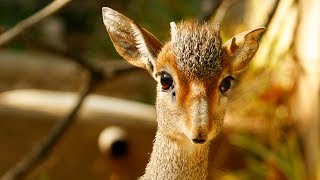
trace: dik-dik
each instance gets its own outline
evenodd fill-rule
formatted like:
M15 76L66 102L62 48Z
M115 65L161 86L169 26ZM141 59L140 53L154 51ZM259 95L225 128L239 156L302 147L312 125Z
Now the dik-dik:
M213 25L191 21L186 21L178 23L171 22L171 40L162 45L156 37L127 17L105 6L102 10L104 24L117 51L125 60L134 65L146 69L157 82L156 110L158 126L150 159L144 174L140 179L157 179L161 180L174 179L187 180L206 179L208 174L208 157L210 141L215 138L222 128L227 105L229 92L235 80L235 75L244 70L258 49L258 41L266 28L259 28L238 34L222 45L219 29L219 25Z

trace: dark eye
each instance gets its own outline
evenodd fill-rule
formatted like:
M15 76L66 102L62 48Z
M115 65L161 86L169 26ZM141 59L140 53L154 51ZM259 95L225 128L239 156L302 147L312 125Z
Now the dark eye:
M161 82L162 88L163 90L167 90L173 86L173 80L171 76L167 73L163 72L162 74L161 72L160 84Z
M227 77L223 79L219 86L219 92L220 90L221 94L226 95L229 90L232 86L234 82L236 82L235 78L234 78L231 76L227 76Z

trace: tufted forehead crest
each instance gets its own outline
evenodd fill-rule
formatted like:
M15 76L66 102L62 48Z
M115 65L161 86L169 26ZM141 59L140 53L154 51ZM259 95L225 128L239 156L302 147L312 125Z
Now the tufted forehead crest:
M219 30L219 26L214 26L206 24L201 24L196 22L188 21L180 23L176 27L175 38L171 40L171 43L173 51L176 56L178 68L188 77L198 79L204 79L211 78L215 76L221 71L222 67L222 63L221 40Z

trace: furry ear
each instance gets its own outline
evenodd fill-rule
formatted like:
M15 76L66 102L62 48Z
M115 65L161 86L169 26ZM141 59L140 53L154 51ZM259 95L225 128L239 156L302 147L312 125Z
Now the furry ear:
M255 54L258 49L259 45L258 41L259 41L261 36L265 30L265 28L264 27L260 27L249 31L243 32L235 36L226 42L223 46L223 55L225 60L230 61L231 68L230 66L230 71L235 74L244 70L247 66L250 61Z
M102 8L103 21L113 43L115 48L120 55L130 63L136 66L147 69L152 75L153 71L156 62L156 58L162 47L161 43L150 33L146 30L142 28L132 20L128 18L120 13L107 7Z

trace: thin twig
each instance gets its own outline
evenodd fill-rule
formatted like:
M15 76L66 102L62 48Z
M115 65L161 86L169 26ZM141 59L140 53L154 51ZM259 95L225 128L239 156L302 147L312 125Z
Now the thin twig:
M45 7L29 17L15 25L14 27L5 32L0 35L0 47L6 44L12 40L26 30L31 27L40 22L46 18L50 16L59 10L70 2L72 1L70 0L54 0L54 1Z

